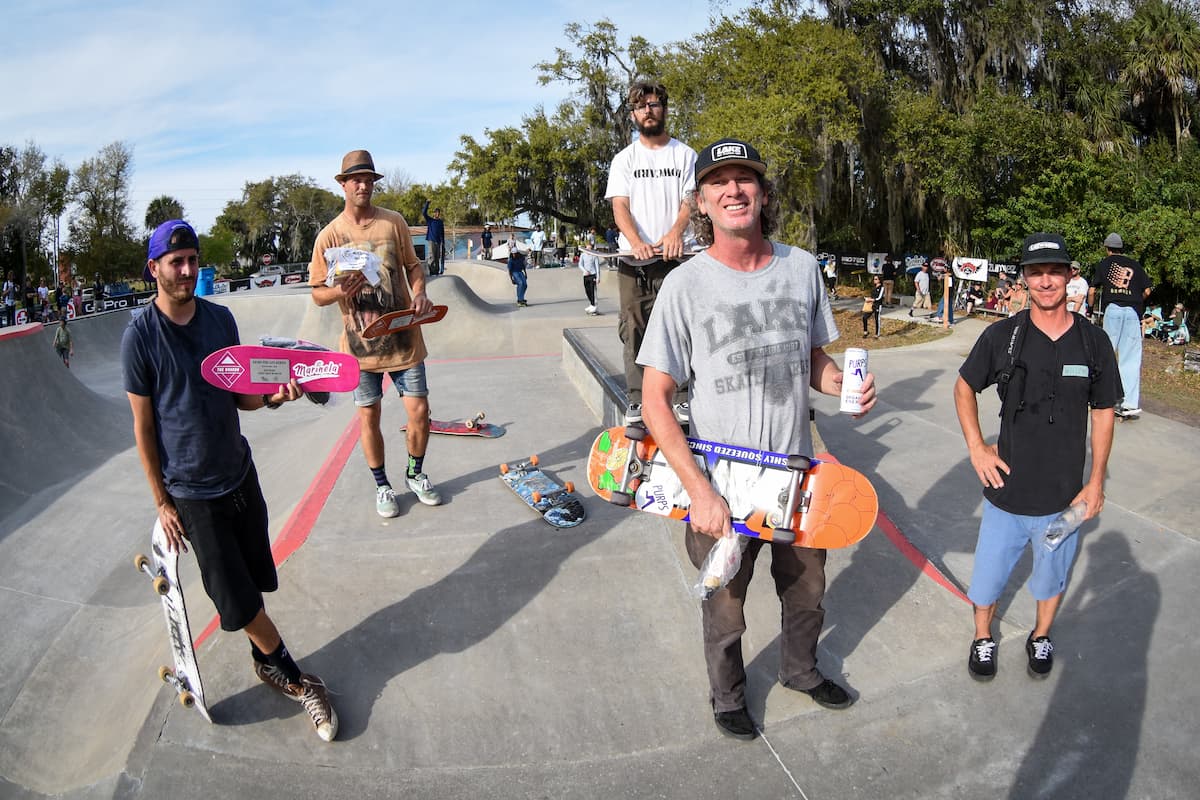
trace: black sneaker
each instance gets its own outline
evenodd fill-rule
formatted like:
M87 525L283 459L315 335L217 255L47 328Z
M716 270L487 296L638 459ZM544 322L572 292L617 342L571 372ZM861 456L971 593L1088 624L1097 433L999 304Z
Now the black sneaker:
M758 733L757 728L745 707L733 711L721 712L714 712L714 721L723 734L732 738L746 741L755 739Z
M1026 649L1028 657L1028 674L1034 679L1044 679L1048 677L1053 667L1053 646L1049 636L1033 637L1032 631L1026 641Z
M800 689L796 690L810 696L818 705L830 709L846 709L854 702L844 688L826 677L822 682L815 687L808 689Z
M968 662L969 673L973 679L983 682L990 681L995 677L997 668L996 657L996 642L991 637L974 640L971 645Z

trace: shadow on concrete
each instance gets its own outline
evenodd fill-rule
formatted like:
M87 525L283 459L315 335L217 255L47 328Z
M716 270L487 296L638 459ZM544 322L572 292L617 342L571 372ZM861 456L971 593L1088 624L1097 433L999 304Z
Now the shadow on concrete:
M1056 659L1057 682L1053 696L1042 713L1042 722L1014 779L1008 797L1012 800L1029 800L1035 798L1127 797L1137 763L1146 705L1148 673L1147 655L1161 604L1160 580L1139 565L1123 535L1110 530L1088 545L1089 572L1068 595L1058 619L1076 617ZM1111 566L1125 565L1124 576L1115 587L1111 584ZM1118 731L1121 747L1101 747L1101 743ZM1087 670L1090 674L1080 675L1074 670Z
M334 697L340 724L338 741L350 741L367 731L374 706L388 684L398 676L440 654L461 653L494 634L539 594L559 572L562 565L578 550L605 535L610 528L597 528L598 518L589 527L560 530L551 527L531 510L528 521L494 532L463 564L441 579L377 611L303 659L301 666L336 681L338 676L354 675L353 691ZM266 686L257 686L221 700L210 709L221 725L242 725L302 713L298 706L280 701ZM541 454L543 464L576 464L595 438L592 432ZM488 467L454 478L449 483L452 492L474 482L494 479L495 471ZM564 480L555 470L554 477Z

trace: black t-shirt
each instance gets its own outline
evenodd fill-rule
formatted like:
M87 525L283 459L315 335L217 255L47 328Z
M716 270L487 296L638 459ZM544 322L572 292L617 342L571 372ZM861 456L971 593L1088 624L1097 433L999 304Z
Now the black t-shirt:
M958 373L977 394L997 382L998 373L1009 365L1008 346L1018 322L1025 321L1018 361L1026 365L1024 379L1015 376L1010 391L1021 394L1009 399L1015 409L1023 396L1025 406L1002 421L997 452L1011 470L1002 489L984 488L984 496L997 507L1014 514L1036 516L1062 512L1082 487L1090 408L1112 408L1123 393L1112 346L1105 332L1079 315L1073 315L1074 325L1054 342L1022 313L992 325L981 335ZM1089 336L1092 371L1082 337Z
M1101 310L1111 304L1133 308L1139 318L1144 314L1144 307L1145 290L1152 287L1152 283L1139 262L1125 255L1115 254L1106 257L1096 264L1092 286L1102 288Z
M895 280L897 272L895 264L891 261L886 261L882 264L881 273L882 280Z
M251 450L241 431L236 395L213 386L201 378L200 364L209 353L240 342L234 318L227 308L196 297L196 311L191 321L183 327L172 322L151 302L133 317L122 338L123 381L126 392L153 399L159 457L166 487L171 496L186 499L212 499L229 493L242 483L251 465Z

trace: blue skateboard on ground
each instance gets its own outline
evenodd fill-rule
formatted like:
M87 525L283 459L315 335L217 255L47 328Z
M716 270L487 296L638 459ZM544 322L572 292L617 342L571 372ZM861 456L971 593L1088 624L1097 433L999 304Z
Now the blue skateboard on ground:
M585 511L581 502L574 494L574 484L568 481L563 487L537 468L538 458L534 455L524 462L500 464L501 479L520 497L548 523L559 528L575 527L585 519Z

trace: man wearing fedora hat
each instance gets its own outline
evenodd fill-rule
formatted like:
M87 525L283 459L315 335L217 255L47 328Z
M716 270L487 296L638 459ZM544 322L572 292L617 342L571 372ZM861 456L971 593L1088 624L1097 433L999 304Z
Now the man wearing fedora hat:
M1102 324L1116 353L1125 394L1117 411L1123 416L1136 416L1140 414L1140 372L1143 348L1141 322L1144 311L1144 304L1152 289L1152 282L1138 261L1124 254L1124 242L1118 233L1110 233L1103 242L1107 255L1094 267L1092 286L1089 295L1089 305L1103 313ZM1100 303L1095 303L1098 292Z
M1113 434L1115 405L1122 393L1115 357L1103 332L1084 317L1067 311L1066 289L1072 263L1061 235L1038 232L1024 239L1019 263L1029 291L1029 308L985 329L961 367L954 389L955 405L972 466L983 487L984 502L968 596L973 605L975 633L968 652L968 674L977 681L990 681L997 673L997 644L991 632L998 599L1026 546L1032 548L1032 572L1028 584L1036 602L1036 624L1026 639L1027 671L1035 679L1047 678L1053 666L1053 647L1049 635L1079 543L1072 529L1057 544L1046 541L1047 526L1069 507L1086 504L1083 520L1095 517L1104 505L1103 485ZM1001 421L998 442L988 445L980 426L977 394L994 384L1001 399ZM1089 424L1092 462L1087 482L1083 481Z
M721 537L732 536L730 509L697 466L672 407L674 393L691 378L691 435L719 442L786 453L813 453L809 414L809 389L838 396L843 373L822 349L839 336L815 256L808 252L768 240L777 218L773 186L765 176L766 165L753 146L726 138L700 150L695 170L696 192L688 202L698 241L711 245L664 279L637 360L643 367L643 419L691 498L691 519L684 539L689 558L698 569ZM817 670L817 643L823 625L826 551L771 543L771 572L782 607L779 680L784 686L807 695L825 708L842 709L853 703L846 690ZM726 735L748 741L758 730L746 707L741 637L746 628L744 604L755 561L767 543L749 539L737 575L702 604L703 639L715 725ZM864 414L875 405L874 377L868 375L863 385Z
M429 434L429 401L424 362L427 352L420 326L365 340L359 332L374 319L389 312L413 308L419 314L427 313L433 306L425 291L425 275L415 251L408 224L400 213L372 205L373 185L384 176L376 171L370 152L356 149L343 158L341 171L335 176L345 195L345 209L318 234L309 268L313 300L319 307L337 303L343 318L342 351L357 356L362 373L354 398L359 411L361 444L376 483L376 511L382 517L397 517L400 509L385 470L385 446L381 428L381 405L385 373L403 399L408 418L406 438L408 450L407 487L426 505L439 505L442 499L423 470ZM379 285L372 286L361 271L349 271L330 285L325 285L330 268L325 256L327 248L352 248L376 255L380 261Z

